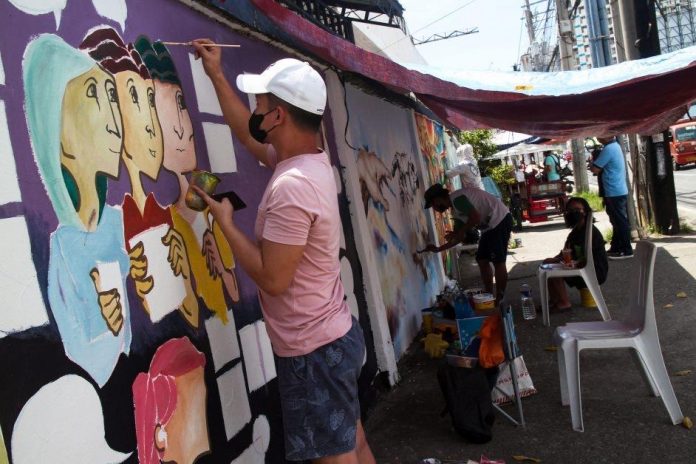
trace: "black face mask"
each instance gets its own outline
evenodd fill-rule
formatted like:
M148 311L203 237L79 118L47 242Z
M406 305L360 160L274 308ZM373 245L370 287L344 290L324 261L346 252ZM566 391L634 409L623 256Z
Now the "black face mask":
M268 133L272 130L278 126L275 126L267 131L260 127L266 115L276 110L278 108L275 108L263 114L252 113L250 117L248 122L248 126L249 132L253 139L254 139L260 143L265 143Z
M581 222L584 217L584 213L577 211L569 211L564 214L564 220L567 227L572 228L576 226Z

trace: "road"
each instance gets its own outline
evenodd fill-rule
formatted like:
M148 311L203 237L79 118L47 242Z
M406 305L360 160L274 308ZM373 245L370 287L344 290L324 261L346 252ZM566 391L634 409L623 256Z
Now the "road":
M691 165L683 167L680 171L674 171L675 188L677 199L677 204L680 216L683 220L687 218L692 222L696 219L696 166ZM590 189L597 189L596 177L589 175Z
M680 211L680 216L696 216L696 166L690 165L674 172L675 184L675 188L677 199L678 208Z

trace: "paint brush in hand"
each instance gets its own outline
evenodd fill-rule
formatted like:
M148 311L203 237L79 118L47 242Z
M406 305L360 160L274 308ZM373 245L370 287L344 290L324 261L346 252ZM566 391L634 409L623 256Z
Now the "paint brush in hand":
M221 47L236 48L240 48L241 46L242 45L234 44L218 44L213 43L209 44L205 44L206 47ZM162 41L161 43L165 45L180 46L192 46L194 42L174 42Z

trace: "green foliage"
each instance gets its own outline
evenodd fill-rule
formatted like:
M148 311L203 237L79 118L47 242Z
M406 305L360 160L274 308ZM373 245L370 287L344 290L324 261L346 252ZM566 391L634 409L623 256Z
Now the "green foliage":
M463 144L469 144L473 147L474 155L477 160L485 159L493 154L497 151L496 145L492 142L493 132L489 129L480 129L476 130L459 132L458 136L459 142Z
M606 243L611 243L613 236L613 228L611 228L604 232L603 236Z
M595 192L590 191L586 192L581 192L575 193L572 195L583 198L587 201L594 212L603 211L604 207L601 197Z
M516 183L513 167L511 165L502 164L495 166L488 166L487 174L499 187L503 196L503 201L509 205L509 191L508 186Z

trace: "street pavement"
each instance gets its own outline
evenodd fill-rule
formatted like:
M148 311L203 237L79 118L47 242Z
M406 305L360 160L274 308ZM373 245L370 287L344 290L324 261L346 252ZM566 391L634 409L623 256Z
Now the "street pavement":
M675 187L678 208L681 218L687 217L693 220L696 216L696 165L688 165L678 171L674 171Z
M696 463L696 431L672 425L661 400L650 395L628 350L607 350L581 353L582 398L585 433L572 431L569 408L561 406L556 353L548 350L555 327L570 321L600 320L598 311L581 307L579 293L571 290L572 311L551 315L551 327L543 327L540 314L534 321L523 321L518 307L514 307L518 340L531 376L538 393L523 400L527 428L518 428L497 413L492 442L484 445L467 444L453 432L449 418L440 416L444 402L436 380L436 371L442 360L429 360L417 339L399 362L400 382L395 388L381 393L365 422L368 439L379 463L418 463L421 459L433 457L447 463L466 463L467 459L478 460L482 454L512 464L514 455L524 455L540 459L544 463ZM659 247L655 270L654 295L657 322L666 365L683 413L696 419L696 279L696 234L683 236L651 238ZM524 227L515 237L522 239L522 247L510 251L507 264L511 275L505 299L516 304L521 283L531 284L538 303L537 267L544 258L556 254L561 247L568 232L560 219ZM608 281L601 287L613 318L625 317L630 280L635 273L635 260L611 261ZM463 285L472 287L480 284L473 256L461 259ZM598 226L603 232L611 227L605 213L598 213ZM674 375L685 370L692 371L684 376ZM678 292L685 292L686 298L677 297Z

